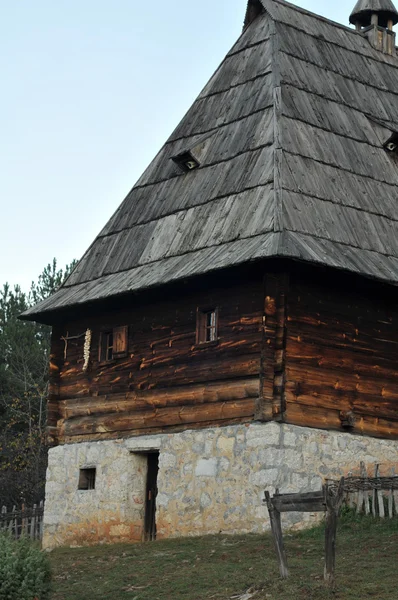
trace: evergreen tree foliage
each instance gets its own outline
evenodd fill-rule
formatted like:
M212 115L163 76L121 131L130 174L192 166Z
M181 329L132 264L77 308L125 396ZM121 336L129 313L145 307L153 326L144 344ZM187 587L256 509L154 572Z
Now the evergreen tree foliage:
M39 547L25 538L18 541L12 540L9 536L2 534L0 537L0 600L48 600L50 596L50 588L51 574L49 561L47 555L40 551Z
M75 261L64 270L58 269L55 258L52 263L46 266L36 282L32 283L29 293L24 293L18 285L12 288L6 283L0 291L0 505L17 506L24 502L30 504L43 499L47 452L45 441L46 403L48 384L48 368L50 345L50 327L30 322L20 321L17 317L26 309L51 295L68 275L75 266Z

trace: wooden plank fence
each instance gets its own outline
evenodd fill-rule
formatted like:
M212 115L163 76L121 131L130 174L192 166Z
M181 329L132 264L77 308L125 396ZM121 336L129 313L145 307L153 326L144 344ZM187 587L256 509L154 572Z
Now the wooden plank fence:
M345 480L344 489L344 503L354 510L359 514L373 515L374 517L387 518L393 518L398 516L398 478L395 474L395 468L391 469L390 476L380 476L380 465L376 464L371 470L366 468L365 464L361 462L358 476L350 472ZM325 484L329 485L334 483L327 480ZM372 476L368 474L373 471Z
M18 539L22 537L28 537L34 540L42 540L43 526L44 503L42 500L39 505L34 504L32 508L29 508L22 505L21 509L19 510L14 506L11 512L7 512L7 507L3 506L0 515L0 532L6 532L14 538Z

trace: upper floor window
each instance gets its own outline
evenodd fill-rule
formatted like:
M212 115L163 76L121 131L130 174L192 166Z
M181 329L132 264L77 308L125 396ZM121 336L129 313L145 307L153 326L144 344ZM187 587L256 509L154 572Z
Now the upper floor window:
M218 337L218 309L216 308L202 310L198 308L197 313L197 344L212 342L217 341Z
M111 361L113 358L113 330L109 331L105 331L101 333L100 342L100 349L99 360L102 362Z
M111 361L115 358L126 356L128 349L128 326L122 326L101 332L99 347L99 362L107 362Z

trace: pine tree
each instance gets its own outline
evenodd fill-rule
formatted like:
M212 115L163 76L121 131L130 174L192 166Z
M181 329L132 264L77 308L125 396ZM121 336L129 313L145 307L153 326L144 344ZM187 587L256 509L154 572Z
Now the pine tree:
M69 274L74 266L74 262L64 270L58 270L55 258L43 271L37 282L33 282L29 294L24 293L18 285L12 289L5 283L0 293L0 504L13 505L36 502L43 498L47 455L45 440L46 404L48 384L48 366L50 346L50 327L20 320L18 316L29 307L52 294Z

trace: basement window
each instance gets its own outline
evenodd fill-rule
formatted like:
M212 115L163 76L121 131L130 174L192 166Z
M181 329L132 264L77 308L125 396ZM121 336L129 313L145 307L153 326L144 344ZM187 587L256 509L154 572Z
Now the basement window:
M188 172L197 169L201 164L194 157L191 152L184 152L184 153L174 157L172 159L184 172Z
M216 342L218 338L218 309L216 308L208 309L204 310L197 308L197 333L196 338L197 344L204 344L214 342Z
M101 332L99 346L99 362L109 362L116 358L127 356L128 346L128 326L122 326Z
M84 468L80 470L79 477L78 490L94 490L95 488L96 472L96 468Z

